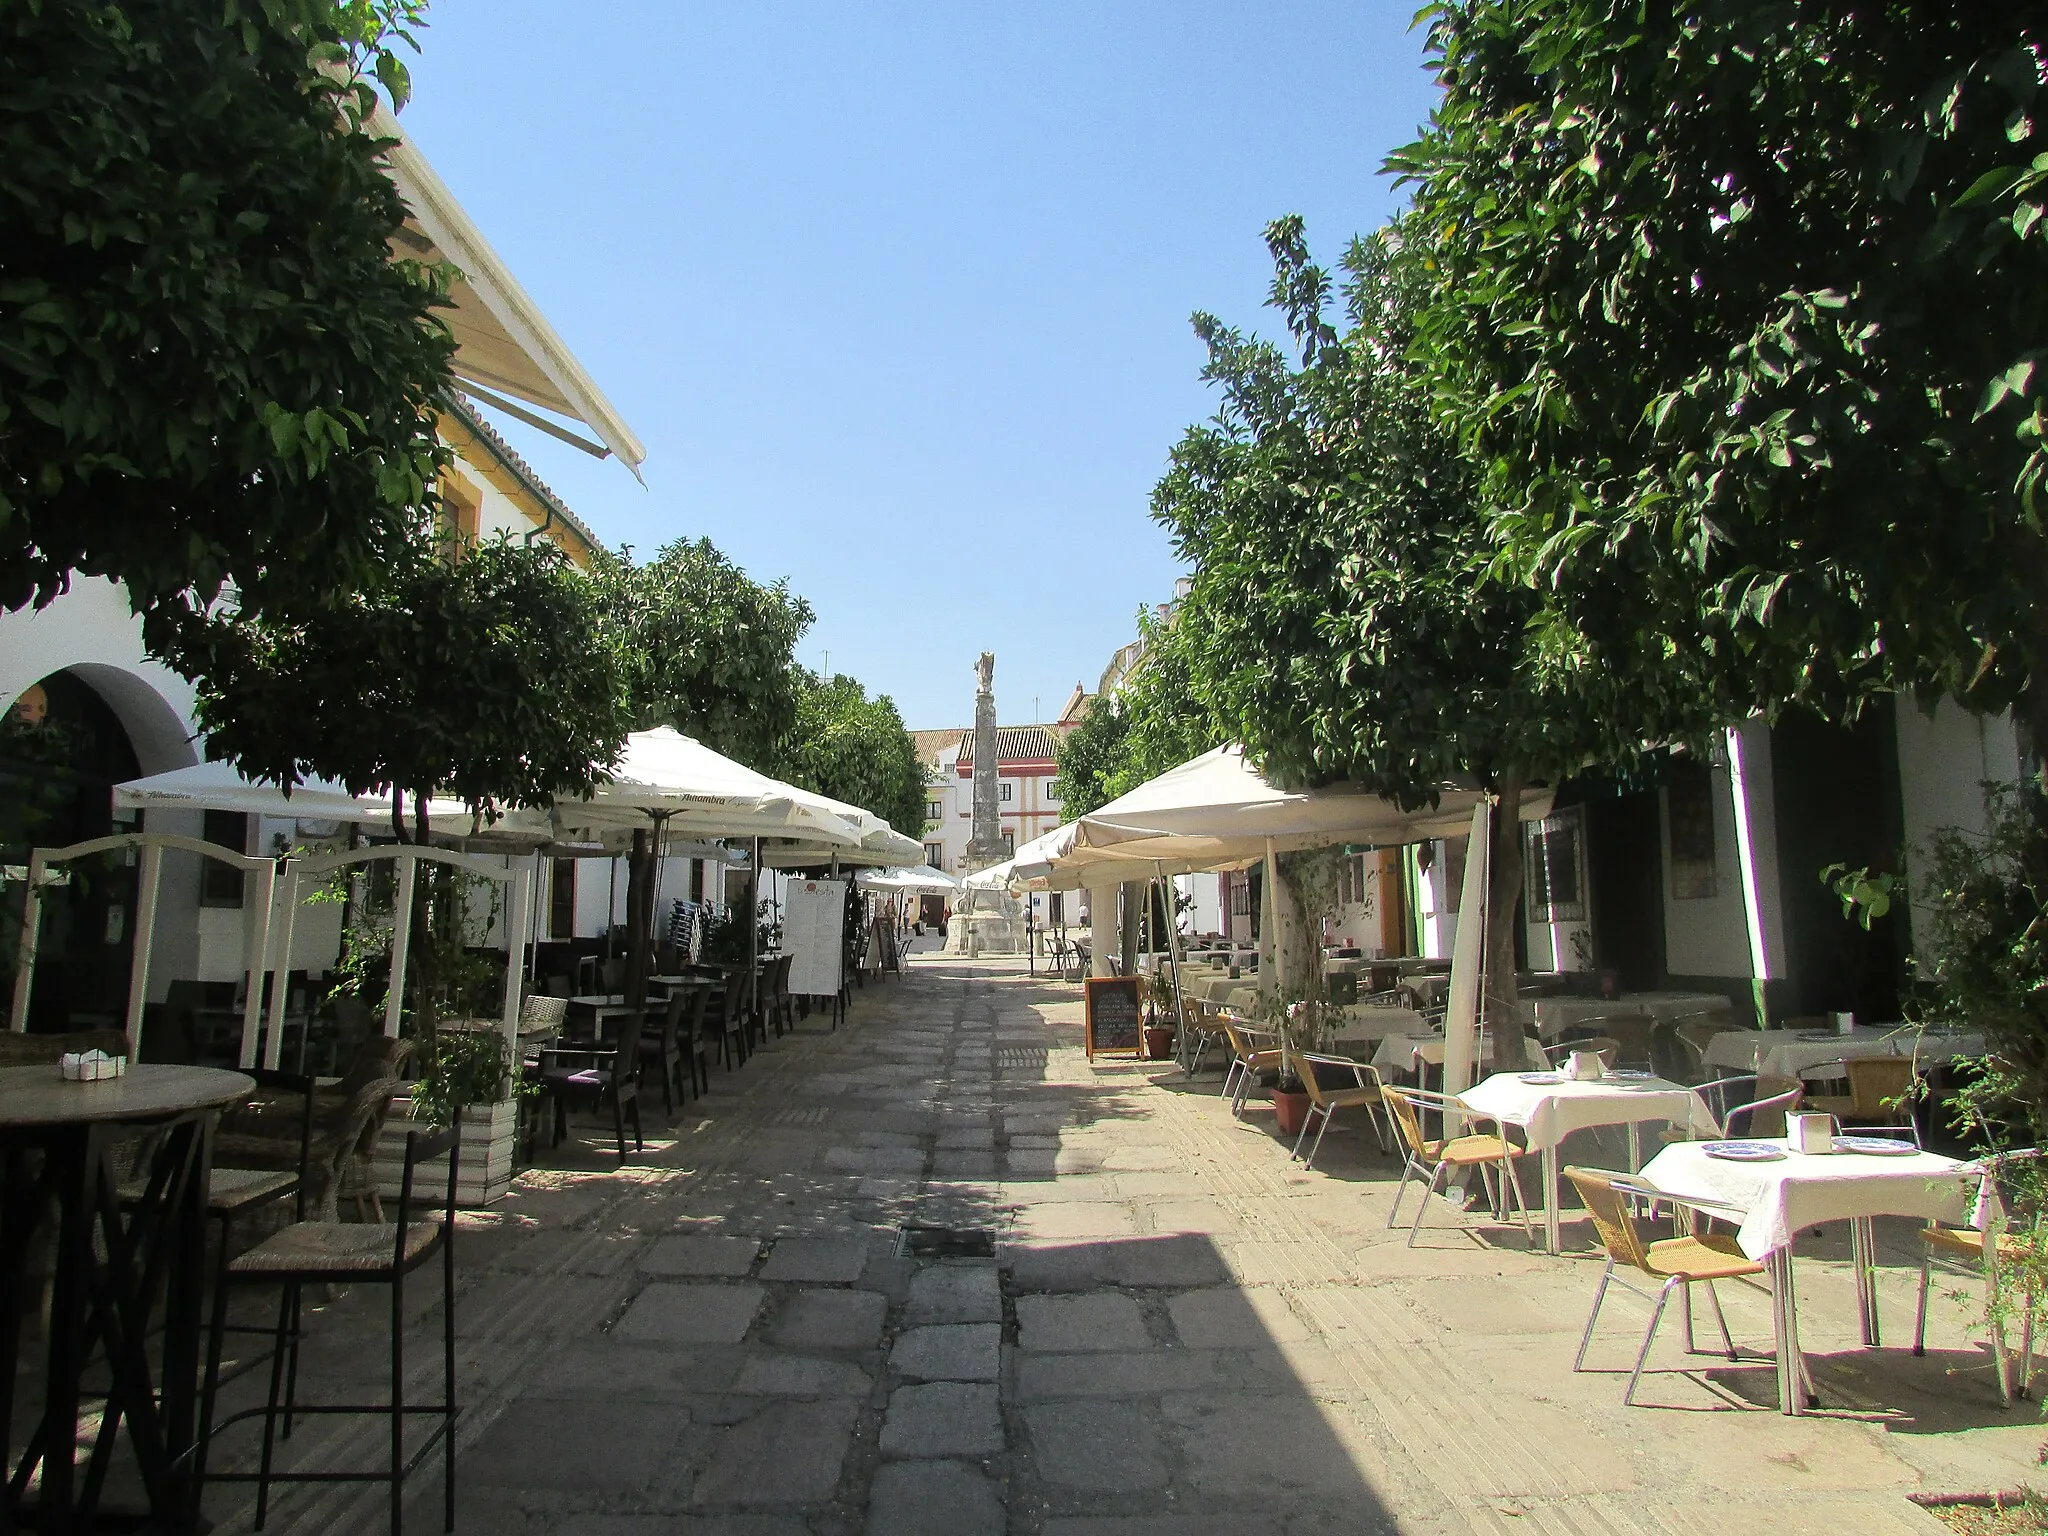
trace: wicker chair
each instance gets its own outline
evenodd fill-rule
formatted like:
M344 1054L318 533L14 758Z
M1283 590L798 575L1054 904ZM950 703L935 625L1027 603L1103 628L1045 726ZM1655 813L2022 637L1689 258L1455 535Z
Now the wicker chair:
M1911 1106L1915 1081L1915 1064L1911 1056L1852 1057L1803 1069L1801 1076L1805 1082L1830 1082L1846 1079L1847 1094L1816 1094L1809 1089L1800 1101L1803 1109L1833 1115L1841 1133L1873 1133L1908 1136L1919 1146L1921 1134Z
M1252 1084L1265 1072L1277 1072L1282 1065L1284 1053L1270 1032L1256 1030L1226 1016L1220 1021L1232 1056L1220 1092L1230 1098L1232 1115L1241 1118Z
M1325 1132L1338 1108L1363 1107L1384 1153L1390 1147L1382 1117L1388 1114L1379 1077L1373 1067L1344 1057L1298 1052L1292 1055L1304 1089L1311 1101L1290 1156L1301 1157L1305 1168L1311 1167ZM1351 1072L1354 1084L1331 1087L1320 1082L1319 1066L1337 1073ZM1313 1122L1316 1126L1316 1136L1304 1157L1301 1149Z
M1623 1397L1624 1405L1633 1406L1636 1390L1673 1290L1681 1290L1688 1351L1695 1351L1691 1289L1694 1283L1704 1284L1721 1330L1728 1360L1739 1358L1712 1281L1763 1274L1765 1267L1744 1255L1731 1237L1721 1235L1685 1236L1644 1243L1627 1204L1631 1198L1642 1197L1739 1216L1738 1209L1699 1201L1676 1201L1631 1176L1571 1166L1564 1173L1574 1183L1608 1255L1572 1370L1581 1372L1609 1286L1615 1283L1655 1305ZM1630 1268L1662 1284L1654 1296L1621 1278L1618 1270Z
M64 1055L98 1049L108 1055L123 1056L129 1054L125 1033L117 1029L97 1028L57 1033L17 1032L0 1028L0 1068L58 1063Z
M1529 1150L1506 1139L1505 1130L1495 1118L1473 1110L1456 1097L1417 1089L1382 1086L1382 1102L1406 1147L1406 1162L1386 1224L1394 1227L1409 1180L1429 1172L1406 1242L1412 1248L1428 1207L1428 1200L1452 1169L1478 1168L1497 1218L1506 1220L1510 1199L1521 1211L1526 1235L1534 1242L1533 1224L1514 1164ZM1469 1134L1438 1139L1425 1139L1416 1110L1418 1106L1494 1125L1494 1134Z
M379 1138L395 1095L404 1086L398 1071L411 1052L411 1043L376 1035L362 1044L349 1071L335 1084L318 1088L314 1096L311 1157L306 1161L307 1206L323 1219L337 1219L344 1181L360 1215L381 1210L371 1171ZM214 1140L215 1162L237 1168L288 1171L300 1167L297 1124L304 1107L298 1095L287 1092L255 1098L224 1113Z
M401 1530L405 1478L439 1440L444 1458L444 1531L455 1530L456 1488L455 1298L453 1240L460 1157L460 1116L455 1127L408 1133L396 1223L373 1225L297 1220L226 1264L215 1293L212 1330L200 1410L200 1434L194 1471L199 1490L213 1482L253 1482L258 1486L254 1527L264 1527L272 1482L343 1483L384 1480L390 1484L390 1523L394 1536ZM302 1288L308 1283L385 1284L391 1288L391 1401L371 1404L301 1404L297 1399ZM266 1404L214 1422L229 1299L238 1287L275 1285L282 1289ZM384 1471L274 1469L274 1447L280 1425L287 1439L296 1415L378 1415L392 1423L389 1466ZM442 1259L443 1387L439 1403L406 1402L404 1278L439 1253ZM212 1473L207 1465L213 1437L232 1423L258 1417L263 1423L261 1458L256 1472ZM419 1218L413 1190L420 1165L443 1155L448 1159L445 1196L435 1217ZM403 1433L408 1415L430 1415L439 1421L423 1441Z

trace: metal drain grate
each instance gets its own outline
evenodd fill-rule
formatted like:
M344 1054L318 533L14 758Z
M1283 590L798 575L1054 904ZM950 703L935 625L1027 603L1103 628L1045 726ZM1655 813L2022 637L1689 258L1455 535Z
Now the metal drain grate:
M928 1258L967 1257L994 1257L994 1234L987 1229L946 1227L907 1223L900 1228L897 1254Z
M829 1107L825 1106L790 1107L777 1113L770 1122L779 1126L818 1126L824 1124L830 1113Z
M1042 1067L1048 1063L1049 1053L1046 1047L1006 1046L997 1050L997 1061L999 1066Z

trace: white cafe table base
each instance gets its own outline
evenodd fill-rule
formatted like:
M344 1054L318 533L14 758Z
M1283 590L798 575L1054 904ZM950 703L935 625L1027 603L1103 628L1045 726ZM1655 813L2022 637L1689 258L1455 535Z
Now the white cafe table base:
M1572 1131L1615 1125L1628 1127L1630 1168L1640 1165L1639 1126L1646 1122L1660 1122L1710 1134L1715 1128L1710 1113L1698 1095L1685 1086L1658 1078L1618 1078L1530 1083L1514 1072L1493 1075L1461 1096L1473 1109L1523 1130L1529 1147L1542 1151L1546 1206L1546 1247L1553 1254L1560 1252L1560 1145Z
M1797 1232L1825 1223L1844 1222L1850 1225L1861 1337L1867 1346L1878 1342L1873 1218L1881 1213L1960 1225L1970 1224L1979 1178L1954 1159L1920 1150L1910 1155L1832 1154L1808 1156L1773 1138L1772 1144L1789 1148L1784 1160L1742 1164L1708 1157L1700 1141L1667 1146L1639 1174L1643 1182L1669 1195L1734 1206L1746 1212L1735 1237L1744 1254L1765 1264L1772 1283L1780 1408L1795 1415L1817 1400L1799 1344L1792 1241Z

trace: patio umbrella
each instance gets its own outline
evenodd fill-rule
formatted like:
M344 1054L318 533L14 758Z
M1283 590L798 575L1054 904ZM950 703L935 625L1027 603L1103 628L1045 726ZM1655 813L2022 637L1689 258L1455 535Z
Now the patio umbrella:
M905 892L921 891L950 892L959 888L960 882L941 871L925 866L920 868L863 869L855 877L857 885L869 889Z
M588 799L558 801L551 814L552 825L561 833L647 828L658 823L689 837L792 837L834 846L858 847L864 834L816 796L756 772L669 727L633 733L607 783L599 784Z

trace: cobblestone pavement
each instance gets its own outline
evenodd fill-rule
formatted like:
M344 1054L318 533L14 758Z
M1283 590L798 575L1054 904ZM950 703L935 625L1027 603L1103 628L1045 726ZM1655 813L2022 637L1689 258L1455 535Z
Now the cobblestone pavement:
M1647 1315L1630 1297L1613 1300L1587 1375L1568 1370L1599 1268L1577 1223L1565 1258L1531 1253L1521 1232L1437 1202L1416 1249L1384 1228L1396 1170L1360 1122L1332 1132L1312 1173L1291 1163L1261 1105L1233 1121L1209 1072L1191 1082L1167 1065L1084 1060L1077 987L1025 977L1020 966L923 958L902 978L866 988L837 1032L813 1019L713 1086L621 1170L593 1131L561 1168L534 1171L460 1232L460 1530L524 1536L846 1535L1265 1536L1378 1531L1680 1536L1723 1527L1883 1535L1941 1529L1907 1494L2012 1487L2028 1478L2044 1433L2032 1406L2001 1413L1963 1303L1939 1301L1928 1355L1855 1348L1849 1280L1826 1233L1801 1260L1803 1321L1829 1411L1794 1421L1772 1412L1768 1299L1753 1286L1723 1286L1743 1361L1687 1355L1670 1325L1636 1410L1620 1407L1621 1383ZM382 1296L350 1295L313 1313L302 1379L309 1399L378 1391L385 1360ZM383 1528L381 1492L299 1488L279 1496L269 1529L298 1534ZM383 1453L385 1428L310 1421L289 1442L289 1458L371 1467ZM994 1237L992 1257L899 1253L904 1223ZM1881 1291L1888 1339L1910 1335L1914 1273L1896 1246ZM419 1284L409 1356L430 1391L439 1326L437 1287ZM439 1529L439 1485L422 1473L411 1489L408 1529ZM222 1529L247 1530L248 1511L224 1488L208 1498ZM1574 1142L1577 1161L1611 1160L1619 1149Z

